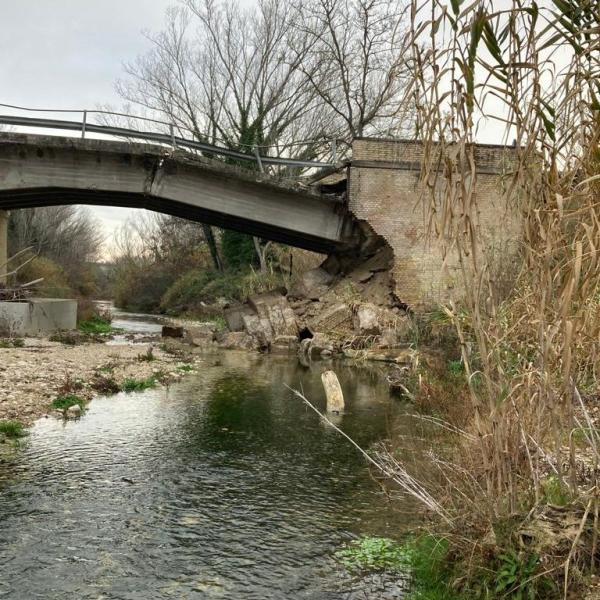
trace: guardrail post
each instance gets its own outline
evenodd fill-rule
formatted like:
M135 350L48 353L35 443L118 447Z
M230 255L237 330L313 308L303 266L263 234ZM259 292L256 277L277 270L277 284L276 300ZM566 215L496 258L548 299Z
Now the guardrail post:
M259 150L257 146L255 146L254 149L254 153L258 164L259 170L263 174L264 170L260 155Z
M9 215L8 211L0 210L0 284L6 284L7 280L6 274L8 271L8 221Z
M331 149L332 161L335 165L337 162L337 143L335 138L334 137L331 141Z
M84 110L83 112L82 131L81 138L84 139L85 139L86 126L87 118L87 110Z
M175 149L176 147L175 137L174 130L174 126L171 122L169 125L171 140L172 147Z

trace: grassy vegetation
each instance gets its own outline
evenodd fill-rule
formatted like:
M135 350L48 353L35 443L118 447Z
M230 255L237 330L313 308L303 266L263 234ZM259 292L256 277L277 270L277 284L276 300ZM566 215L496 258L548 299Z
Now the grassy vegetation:
M4 437L8 439L16 439L21 438L27 435L27 431L21 422L14 420L0 420L0 436Z
M154 375L145 379L138 379L132 378L126 379L121 387L121 390L127 393L142 391L156 387L158 380Z
M185 312L191 314L198 312L202 303L210 304L220 299L228 301L245 301L250 295L278 287L284 284L281 274L274 272L260 273L251 268L220 273L204 269L192 270L184 274L171 285L164 294L161 300L161 309L168 312L177 313ZM216 320L218 315L213 315Z
M383 570L397 572L406 572L409 565L409 552L406 546L388 538L365 536L346 545L336 552L336 557L349 571L368 571Z
M137 359L138 361L143 362L152 362L156 360L156 356L155 358L153 351L153 348L150 346L144 353L138 354Z
M62 410L64 411L73 406L78 405L83 409L85 404L85 399L75 394L67 394L56 397L51 404L51 408L58 410Z
M78 329L82 332L88 334L103 334L112 333L114 330L110 321L97 315L96 315L89 319L79 322Z
M185 372L189 372L193 371L193 365L189 364L181 364L183 365L178 365L177 368L180 371Z
M470 574L457 562L449 540L443 537L425 533L400 542L385 538L365 536L346 545L336 552L335 557L352 573L384 571L410 577L411 587L405 598L409 600L488 600L504 598L514 600L533 600L550 596L557 590L548 578L539 575L540 560L534 553L522 552L511 549L498 556L491 556L487 567Z
M24 340L21 338L2 338L0 341L0 348L20 348L24 347Z
M113 377L109 375L105 375L101 372L98 372L95 376L91 382L91 388L96 392L105 395L110 395L115 394L121 391L121 386L117 383Z

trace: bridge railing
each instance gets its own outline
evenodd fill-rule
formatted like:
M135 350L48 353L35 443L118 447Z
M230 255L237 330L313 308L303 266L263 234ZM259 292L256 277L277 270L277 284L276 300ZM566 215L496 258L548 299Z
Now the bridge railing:
M273 156L268 153L275 147L263 146L246 146L246 152L184 136L182 134L194 134L190 129L172 123L151 118L104 110L81 110L35 109L0 103L0 108L7 108L12 110L42 113L73 113L81 115L81 121L32 117L23 115L0 114L0 124L21 128L28 128L74 132L84 139L91 134L97 134L111 138L116 138L162 145L196 153L255 164L262 173L266 165L305 170L332 167L338 165L338 140L326 140L330 150L330 160L304 160L281 156ZM91 122L91 116L100 116L105 119L116 118L149 123L155 130L146 131L132 128ZM315 140L302 140L286 146L297 146L315 142ZM163 133L155 129L162 129L169 133Z

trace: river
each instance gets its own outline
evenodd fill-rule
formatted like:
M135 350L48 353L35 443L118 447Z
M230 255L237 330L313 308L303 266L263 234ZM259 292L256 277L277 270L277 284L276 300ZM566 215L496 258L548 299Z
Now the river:
M43 418L34 425L27 440L10 461L0 467L0 598L148 600L153 599L329 599L400 598L402 585L393 578L381 576L350 577L332 556L340 544L362 534L398 537L411 523L411 507L390 503L356 451L285 387L299 387L321 407L324 403L319 364L307 369L292 359L228 352L204 354L201 367L175 386L93 399L84 417L74 422ZM335 366L347 399L347 408L338 425L364 447L384 438L392 427L402 427L401 407L391 398L380 373L340 363ZM152 321L120 315L114 325L134 330L126 321L135 321L138 333L147 333Z

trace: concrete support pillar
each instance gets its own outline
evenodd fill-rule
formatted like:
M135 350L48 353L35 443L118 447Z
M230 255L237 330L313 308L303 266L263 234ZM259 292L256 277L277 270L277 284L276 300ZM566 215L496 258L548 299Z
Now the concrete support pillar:
M8 248L8 219L9 215L8 211L4 211L0 210L0 284L6 283L5 273L7 272Z

